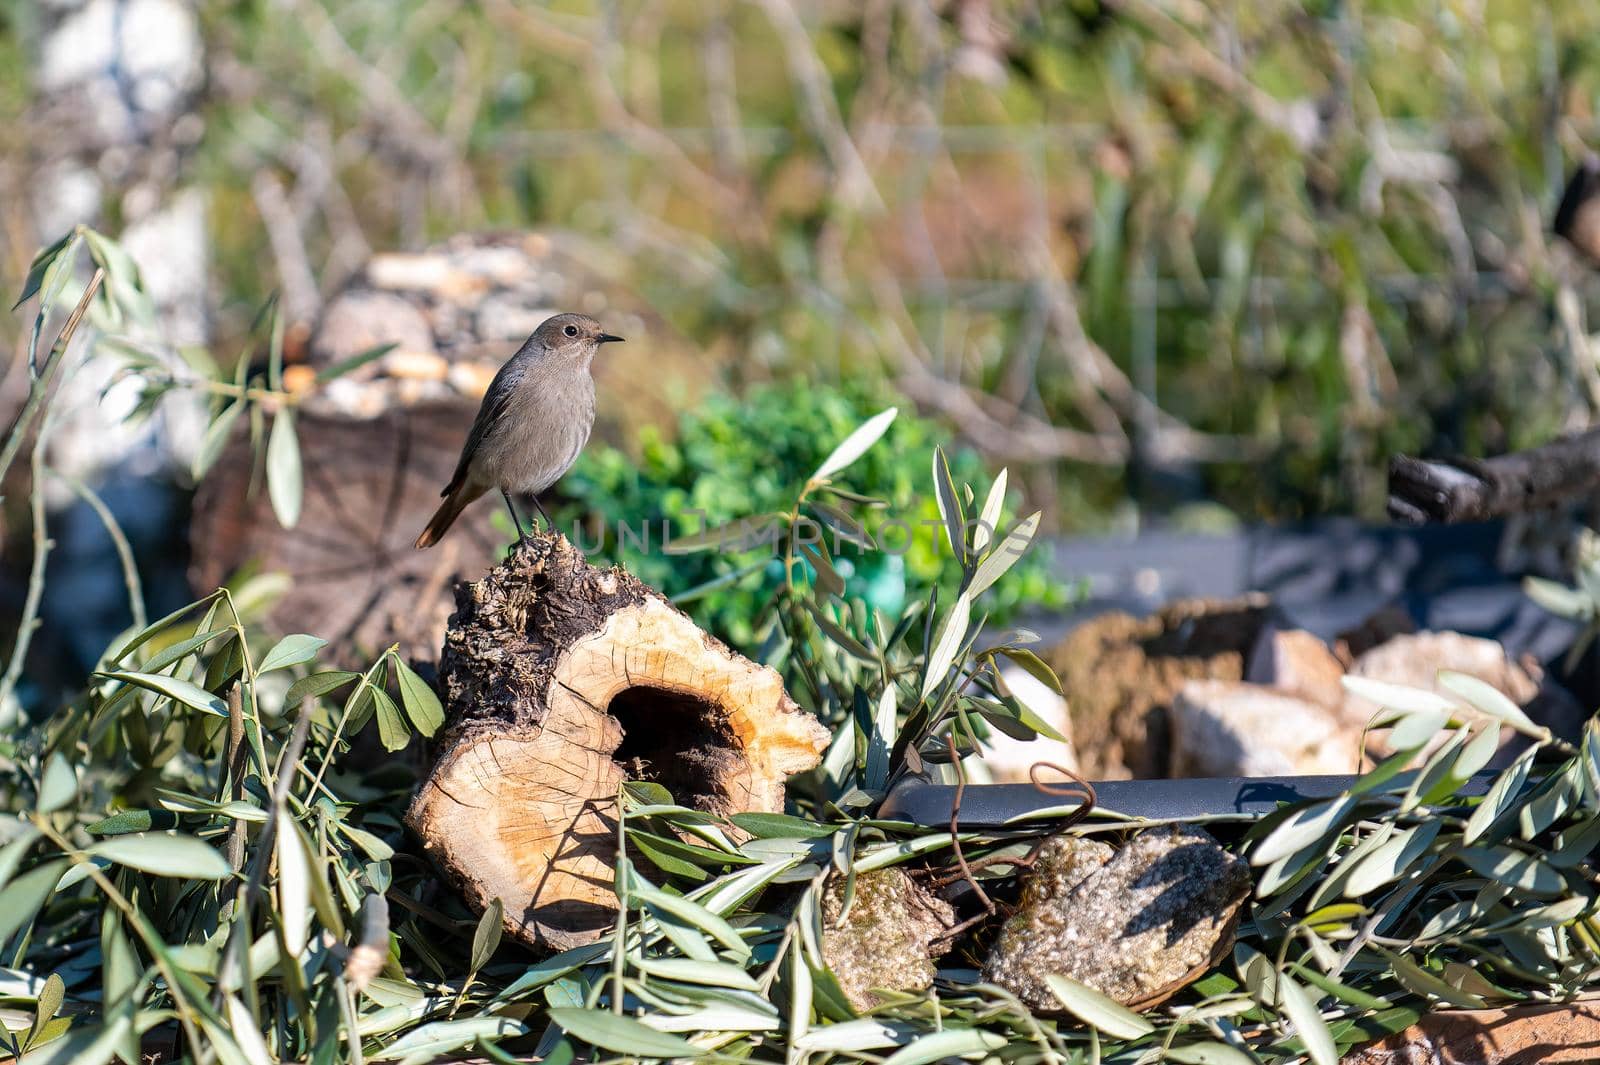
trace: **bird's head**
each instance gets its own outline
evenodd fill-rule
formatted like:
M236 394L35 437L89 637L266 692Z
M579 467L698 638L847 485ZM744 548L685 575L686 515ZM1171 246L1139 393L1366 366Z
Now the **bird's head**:
M620 341L624 338L605 332L598 321L586 315L574 313L562 313L549 318L538 327L530 339L532 344L548 357L568 360L587 367L601 344Z

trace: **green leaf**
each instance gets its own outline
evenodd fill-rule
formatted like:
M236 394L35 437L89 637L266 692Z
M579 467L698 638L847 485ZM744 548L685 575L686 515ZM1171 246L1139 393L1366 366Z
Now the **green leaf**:
M80 239L78 231L74 229L65 234L52 244L40 250L31 262L20 296L12 308L14 312L41 290L46 274L55 263L64 257L70 246L74 252Z
M195 837L168 832L156 833L152 832L114 836L92 844L87 850L87 854L155 875L196 879L217 880L229 877L232 871L226 860L210 845Z
M53 972L46 980L38 995L35 1016L28 1038L25 1045L30 1046L38 1042L46 1027L59 1011L64 1001L65 985L60 975Z
M470 959L470 970L476 972L487 965L500 944L503 931L503 904L497 896L490 903L481 916L474 933Z
M1463 841L1470 844L1482 837L1499 817L1507 811L1520 793L1531 771L1531 756L1538 748L1531 748L1500 774L1471 816L1462 837Z
M1149 1021L1094 989L1060 974L1049 974L1045 979L1052 992L1066 1009L1081 1020L1111 1036L1122 1039L1135 1039L1154 1031L1154 1027Z
M881 791L886 788L889 776L891 749L896 738L897 702L897 692L894 684L886 686L880 695L876 712L871 718L867 742L863 786L870 791Z
M967 561L965 535L966 529L965 516L960 499L949 470L948 462L942 448L936 446L933 451L932 470L936 493L936 498L947 540L957 561L965 565Z
M0 944L4 944L20 929L30 923L54 892L58 882L70 863L65 858L44 863L16 877L0 894Z
M326 640L306 634L291 634L282 638L264 657L257 666L257 673L264 673L305 663L313 660L319 651L327 644ZM294 702L286 702L286 705L293 706Z
M410 733L399 709L389 695L380 688L373 687L369 691L377 719L380 739L386 750L393 751L400 750L406 746L410 738Z
M1592 616L1595 608L1594 603L1577 589L1570 588L1542 578L1528 577L1523 580L1523 591L1535 604L1556 615L1569 618L1580 619Z
M1348 675L1342 678L1342 684L1346 690L1383 708L1405 713L1440 713L1448 715L1459 713L1459 707L1457 703L1433 691L1362 677Z
M660 1032L632 1018L601 1010L565 1007L548 1010L551 1020L572 1036L597 1048L632 1056L662 1059L702 1056L703 1051L680 1037Z
M84 232L93 261L105 270L105 298L116 306L118 311L137 321L149 322L154 316L153 304L141 287L140 271L131 256L117 243L91 229Z
M538 962L530 966L515 980L496 995L496 1001L505 1001L529 991L538 989L586 965L599 960L610 951L610 941L603 941L574 948Z
M729 819L734 825L756 837L763 838L789 838L814 839L833 835L836 830L834 826L823 824L784 814L757 812L732 814Z
M433 737L444 722L444 713L440 700L430 685L397 655L392 655L391 660L395 668L401 699L407 715L420 733L428 737Z
M295 707L307 697L316 698L329 693L359 678L362 674L346 671L325 671L312 674L295 681L289 689L284 701L285 707Z
M313 869L307 855L305 844L294 820L284 808L277 811L277 830L274 849L278 868L278 876L275 888L278 904L277 919L282 931L284 949L290 958L298 960L305 952L309 939Z
M191 476L198 483L220 456L231 434L233 426L248 406L244 399L234 401L222 409L206 428L191 465Z
M1379 951L1389 962L1399 982L1414 994L1434 996L1450 1004L1469 1009L1483 1009L1486 1004L1482 998L1457 988L1403 956L1379 947Z
M1483 877L1535 895L1553 895L1562 892L1566 886L1566 879L1559 871L1536 858L1508 847L1465 847L1455 852L1453 856Z
M957 598L946 615L938 636L926 662L921 691L921 698L925 699L943 683L960 649L970 623L971 601L968 592L963 592Z
M349 373L372 361L382 357L399 345L391 342L376 346L333 364L319 372L315 379L318 384L325 384Z
M642 958L635 959L635 965L643 972L652 976L681 982L747 991L760 992L760 986L744 969L724 962L698 960L690 958Z
M1236 1048L1219 1042L1204 1042L1172 1046L1163 1053L1163 1060L1181 1063L1181 1065L1255 1065L1257 1059Z
M873 416L850 433L823 461L809 479L813 482L824 481L851 465L883 435L897 415L897 408L891 407Z
M160 812L161 823L157 824L157 812L145 809L130 809L121 811L84 827L90 835L109 836L148 831L158 828L162 829L175 828L177 823L176 817L165 811Z
M736 929L722 917L690 899L671 894L640 879L636 879L634 886L634 897L651 909L668 913L689 925L711 936L741 957L748 957L751 951Z
M227 716L226 706L221 698L186 680L161 674L124 671L105 671L96 674L163 695L193 709L223 717Z
M455 1051L471 1046L484 1039L509 1039L525 1034L529 1029L522 1022L506 1016L486 1015L451 1020L435 1021L412 1030L399 1039L369 1056L373 1060L405 1059L426 1062L445 1058Z
M1281 1006L1293 1024L1311 1059L1317 1065L1338 1065L1339 1055L1333 1039L1311 996L1298 984L1284 974L1278 981Z
M1297 811L1278 826L1251 851L1250 860L1253 865L1266 865L1314 845L1337 829L1357 805L1356 797L1347 796L1313 804Z
M1427 850L1439 833L1442 823L1437 820L1431 820L1419 825L1399 831L1359 861L1349 875L1343 891L1344 897L1357 898L1397 879Z
M1064 689L1054 670L1035 653L1030 650L1014 647L1000 647L998 652L1031 676L1043 683L1057 695L1064 695Z
M922 1036L886 1058L883 1065L930 1065L950 1059L979 1054L987 1054L1004 1048L1009 1043L1006 1038L996 1033L974 1028L949 1028Z
M142 974L142 966L124 927L124 919L118 910L108 906L102 914L100 943L103 962L103 998L107 1001L120 1001L132 992Z
M1405 714L1395 725L1389 737L1391 745L1397 749L1409 749L1424 746L1447 725L1450 715L1442 712L1417 712Z
M1451 768L1451 778L1455 781L1464 783L1487 765L1499 748L1500 726L1491 724L1480 729L1479 733L1465 746Z
M1535 724L1518 705L1498 689L1478 678L1462 673L1445 670L1440 672L1438 680L1441 686L1462 697L1474 708L1509 725L1519 732L1537 739L1547 739L1550 735L1549 730Z
M45 764L37 801L39 813L51 813L64 807L76 797L78 782L71 766L61 752L55 752Z
M793 1042L795 1049L805 1052L849 1052L904 1045L914 1037L916 1030L912 1025L902 1022L889 1022L875 1018L862 1018L856 1020L832 1024L810 1030Z
M23 823L14 838L6 842L0 849L0 889L8 884L28 852L42 834L30 824Z
M302 468L300 450L292 413L288 408L278 411L274 418L267 449L266 469L269 495L275 513L284 529L293 529L298 522L302 505Z
M1003 576L1026 552L1039 526L1041 512L1036 512L1017 523L977 566L965 594L974 599L985 591Z
M973 545L975 551L980 557L984 550L999 532L999 523L1002 513L1007 486L1008 472L1003 468L991 486L974 532Z

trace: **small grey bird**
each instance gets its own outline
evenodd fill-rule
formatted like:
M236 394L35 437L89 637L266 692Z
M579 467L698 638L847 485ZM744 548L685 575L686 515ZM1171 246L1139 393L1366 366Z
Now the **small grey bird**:
M543 516L536 495L551 486L571 467L589 437L595 415L595 390L589 367L600 345L624 339L604 332L597 321L585 315L564 312L544 321L495 376L485 395L450 482L441 493L444 500L414 544L419 550L437 543L465 507L492 488L500 492L522 539L527 536L510 493L528 493Z

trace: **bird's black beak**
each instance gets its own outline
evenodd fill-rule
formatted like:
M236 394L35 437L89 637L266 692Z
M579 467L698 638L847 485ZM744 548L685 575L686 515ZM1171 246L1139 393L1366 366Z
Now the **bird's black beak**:
M625 338L605 333L600 333L596 339L601 344L612 342L623 342Z

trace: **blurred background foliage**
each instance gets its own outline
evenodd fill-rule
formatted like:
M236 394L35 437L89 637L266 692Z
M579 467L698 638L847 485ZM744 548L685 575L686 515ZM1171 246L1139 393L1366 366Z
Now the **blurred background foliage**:
M678 599L704 626L752 653L763 635L755 628L783 581L783 564L771 542L740 553L709 551L668 555L660 551L666 536L684 540L723 526L737 539L734 522L788 510L800 488L833 448L870 415L890 404L862 386L830 387L788 380L750 389L739 399L717 395L682 416L673 435L648 426L641 431L638 457L611 446L591 447L560 487L572 503L551 513L558 528L584 530L574 534L584 550L603 543L593 560L622 563L639 578ZM882 506L857 509L871 542L851 543L852 529L824 510L805 515L812 523L809 538L822 540L833 563L870 606L892 619L934 587L958 586L963 564L947 549L927 459L944 437L937 423L901 413L881 441L852 465L851 484L871 493ZM990 619L1003 624L1023 607L1059 609L1069 601L1069 586L1051 573L1048 557L1035 553L1025 556L984 599ZM954 482L982 485L987 480L979 454L966 448L950 456ZM1015 492L1007 513L1019 510Z
M867 0L864 4L658 0L457 5L436 0L283 0L198 6L205 74L196 105L204 127L146 130L208 199L214 334L239 339L276 274L290 310L308 318L377 248L414 247L471 228L565 228L609 243L632 275L621 278L706 353L707 383L737 394L768 379L843 382L905 394L997 465L1007 463L1054 526L1081 530L1159 517L1184 502L1213 497L1247 519L1381 511L1384 457L1393 450L1481 454L1533 443L1592 418L1600 386L1581 317L1596 287L1547 234L1564 171L1593 144L1600 12L1580 3L1204 3ZM9 64L7 182L29 194L28 169L49 157L48 111L25 105L24 64ZM18 208L3 226L9 288L43 239ZM13 48L54 17L47 8L7 7ZM635 457L655 446L625 423L614 442ZM108 214L138 206L132 178ZM615 475L590 462L585 485Z

